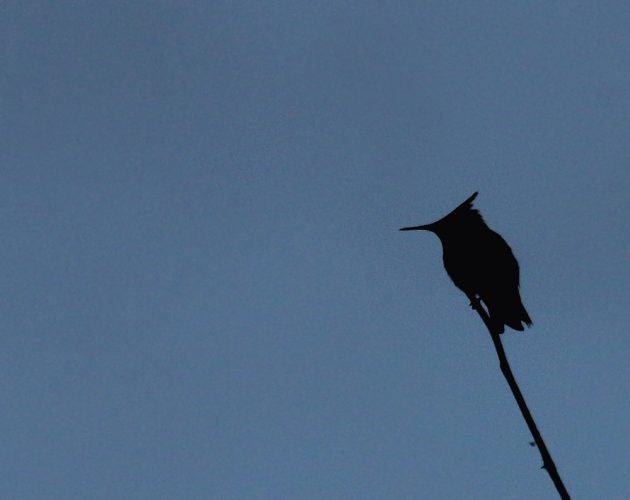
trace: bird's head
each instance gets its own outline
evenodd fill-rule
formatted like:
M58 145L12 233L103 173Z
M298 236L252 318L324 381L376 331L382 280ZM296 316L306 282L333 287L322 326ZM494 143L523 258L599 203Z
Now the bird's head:
M448 214L440 219L432 223L424 225L404 227L399 230L404 231L421 230L430 231L440 236L458 226L462 223L466 223L471 218L481 221L481 216L477 210L473 208L473 202L479 192L475 192L467 199L456 208Z

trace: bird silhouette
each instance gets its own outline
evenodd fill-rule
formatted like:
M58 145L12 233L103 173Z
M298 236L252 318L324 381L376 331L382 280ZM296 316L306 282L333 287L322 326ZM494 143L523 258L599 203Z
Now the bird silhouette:
M480 300L484 303L493 327L499 333L503 333L506 325L518 331L524 331L523 323L529 327L533 323L522 302L519 291L519 265L510 247L500 235L488 227L478 210L473 207L473 201L479 193L476 192L446 216L431 224L401 228L400 231L421 230L431 231L436 234L441 242L443 250L443 261L447 273L455 285L466 294L474 308Z

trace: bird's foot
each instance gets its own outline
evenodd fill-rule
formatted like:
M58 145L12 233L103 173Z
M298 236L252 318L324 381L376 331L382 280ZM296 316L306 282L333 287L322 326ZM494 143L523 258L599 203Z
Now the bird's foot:
M470 304L471 308L477 310L480 308L481 302L480 298L476 296L470 298Z

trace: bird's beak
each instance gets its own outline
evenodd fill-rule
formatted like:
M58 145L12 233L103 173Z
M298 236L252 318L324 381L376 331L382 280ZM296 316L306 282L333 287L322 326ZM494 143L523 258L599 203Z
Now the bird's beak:
M433 231L434 231L434 223L430 224L417 226L406 227L400 228L400 231L422 230Z

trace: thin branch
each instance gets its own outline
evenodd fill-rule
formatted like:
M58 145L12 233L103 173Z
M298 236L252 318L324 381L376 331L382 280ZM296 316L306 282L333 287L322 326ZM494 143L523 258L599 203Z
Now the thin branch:
M478 313L489 331L498 356L501 370L506 379L521 412L534 439L535 444L539 449L543 462L542 468L546 470L551 478L562 500L570 500L570 496L564 485L553 460L538 429L512 372L501 341L500 335L493 326L487 313L478 299L471 301L471 305Z

